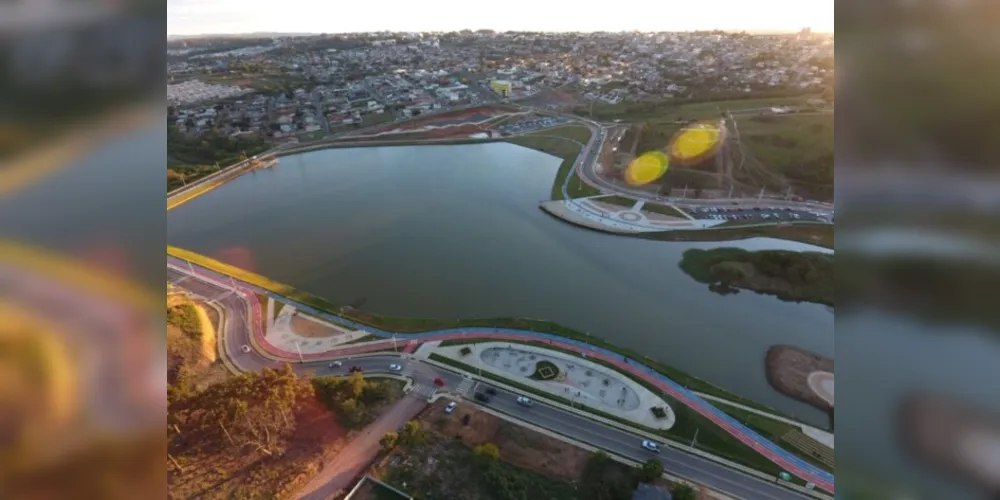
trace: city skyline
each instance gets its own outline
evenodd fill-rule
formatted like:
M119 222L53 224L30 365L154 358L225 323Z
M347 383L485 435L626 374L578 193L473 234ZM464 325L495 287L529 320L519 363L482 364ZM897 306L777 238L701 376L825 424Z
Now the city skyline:
M834 0L756 0L752 2L733 0L665 1L655 4L641 3L628 9L617 3L614 9L605 9L596 4L560 2L537 3L526 0L510 0L502 4L491 4L485 16L471 13L472 3L444 0L431 4L385 0L375 8L369 3L332 4L310 0L287 0L276 7L274 3L261 0L171 0L168 6L168 35L211 35L269 33L297 33L306 34L392 31L396 32L477 30L516 31L582 32L605 31L694 31L698 30L757 31L797 31L803 28L832 33L834 25Z

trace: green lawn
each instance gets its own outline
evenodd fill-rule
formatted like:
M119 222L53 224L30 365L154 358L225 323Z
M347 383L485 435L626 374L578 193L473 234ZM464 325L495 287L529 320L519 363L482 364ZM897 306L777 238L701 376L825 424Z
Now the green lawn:
M381 114L373 113L366 114L362 116L361 126L362 128L379 124L390 122L394 120L394 116L391 111L386 111Z
M794 224L785 226L737 227L722 229L699 230L685 231L681 230L637 234L633 237L663 241L730 241L758 237L766 237L806 243L826 248L833 249L835 242L835 226L830 224Z
M556 138L561 137L570 139L584 145L591 139L591 133L589 129L580 125L567 125L544 130L534 133L507 139L508 142L544 152L563 158L563 161L554 179L551 194L553 200L563 199L561 187L567 175L571 174L573 165L581 149L579 145L567 140ZM572 179L568 188L571 197L592 196L600 192L577 179Z

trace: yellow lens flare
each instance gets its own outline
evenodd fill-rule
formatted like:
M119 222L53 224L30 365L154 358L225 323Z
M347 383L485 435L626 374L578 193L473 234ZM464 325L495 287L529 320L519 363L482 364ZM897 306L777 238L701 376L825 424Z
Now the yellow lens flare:
M670 141L668 148L670 158L674 161L684 164L691 164L701 161L715 153L723 142L724 131L719 124L710 122L701 122L686 127L677 132Z
M662 177L666 172L669 165L669 161L667 155L659 151L644 154L632 160L626 169L624 176L627 183L631 185L643 185L648 184Z

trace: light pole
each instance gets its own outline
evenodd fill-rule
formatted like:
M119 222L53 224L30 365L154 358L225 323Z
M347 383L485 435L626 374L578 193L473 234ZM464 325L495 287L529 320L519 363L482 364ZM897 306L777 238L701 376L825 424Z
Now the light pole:
M299 341L295 341L295 343L300 360L300 364L305 362L304 361L304 360Z

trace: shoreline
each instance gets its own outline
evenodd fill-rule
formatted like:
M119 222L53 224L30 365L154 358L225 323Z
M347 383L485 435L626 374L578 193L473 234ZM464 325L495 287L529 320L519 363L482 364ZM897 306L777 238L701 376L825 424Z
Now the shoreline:
M744 405L791 419L790 415L776 409L731 392L712 383L654 360L638 352L618 346L598 337L592 336L552 322L538 319L505 317L491 318L444 319L392 317L360 311L347 306L340 306L320 297L188 250L168 245L167 250L168 255L178 259L191 262L206 269L229 276L316 309L366 326L399 333L401 342L410 334L420 334L438 330L470 327L519 329L528 332L557 335L572 340L587 343L643 362L655 370L692 390L723 398Z
M814 392L809 383L810 375L817 372L823 372L834 373L834 360L819 355L798 347L786 345L775 345L768 349L764 359L766 377L770 385L779 392L791 398L808 404L830 414L832 428L834 405L828 402Z

